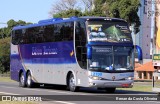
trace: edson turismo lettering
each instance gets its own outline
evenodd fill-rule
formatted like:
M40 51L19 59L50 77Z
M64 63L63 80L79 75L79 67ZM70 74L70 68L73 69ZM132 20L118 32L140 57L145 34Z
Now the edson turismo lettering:
M44 46L43 47L43 48L36 47L32 47L32 55L52 55L57 54L57 49L56 48L52 48Z

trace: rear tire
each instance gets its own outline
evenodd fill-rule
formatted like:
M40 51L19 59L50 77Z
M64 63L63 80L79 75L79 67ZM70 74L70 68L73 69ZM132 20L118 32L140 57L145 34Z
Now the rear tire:
M106 92L109 93L114 93L116 89L117 88L105 88Z
M75 79L73 74L70 74L70 76L68 80L68 87L70 91L75 92L79 90L79 86L78 88L75 84Z
M26 82L25 77L23 71L20 75L19 80L19 86L22 87L26 87Z
M31 73L29 71L27 74L27 79L26 84L28 88L30 88L34 87L35 84L32 80Z

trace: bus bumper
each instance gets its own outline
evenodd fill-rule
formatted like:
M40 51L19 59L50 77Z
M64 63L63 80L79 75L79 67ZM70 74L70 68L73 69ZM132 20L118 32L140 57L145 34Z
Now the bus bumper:
M89 87L103 88L113 88L111 87L118 88L132 88L133 86L134 81L132 80L117 81L112 81L98 80L90 80L89 83Z

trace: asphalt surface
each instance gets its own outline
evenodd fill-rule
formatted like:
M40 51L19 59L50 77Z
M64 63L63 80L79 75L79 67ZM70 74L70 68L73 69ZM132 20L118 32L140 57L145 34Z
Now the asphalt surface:
M24 97L32 97L32 96L36 97L41 98L42 102L40 101L38 101L38 103L43 104L129 104L140 104L138 103L145 104L160 104L160 96L156 96L158 95L156 93L148 92L134 91L120 90L116 90L116 92L112 94L109 94L102 90L97 90L93 88L81 88L79 92L71 92L66 90L65 87L66 86L56 86L58 85L50 86L42 85L38 88L23 88L19 87L17 82L0 82L0 95L7 96L9 96L7 95L14 97L12 96L19 97L17 96ZM129 96L131 98L130 101L128 100ZM148 100L150 98L154 98L155 99ZM148 97L147 101L145 98ZM157 97L159 101L156 100ZM146 84L145 84L146 86L148 85Z

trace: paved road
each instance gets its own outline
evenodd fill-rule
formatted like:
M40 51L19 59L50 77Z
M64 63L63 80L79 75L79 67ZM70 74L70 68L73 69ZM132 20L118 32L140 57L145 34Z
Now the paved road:
M9 82L11 83L5 82L0 82L0 95L21 95L19 96L28 95L34 95L38 96L41 95L46 95L44 96L42 96L42 100L46 100L48 101L42 104L53 104L51 103L60 104L98 104L96 103L105 104L123 104L127 103L134 104L140 104L138 103L145 104L155 104L159 103L160 104L160 102L156 101L122 101L124 100L130 96L133 100L133 97L137 99L142 100L139 98L143 95L148 96L153 95L158 96L154 93L146 92L135 91L117 90L116 91L114 94L108 94L104 91L93 89L85 88L81 88L79 92L72 92L65 90L63 86L42 86L39 88L24 88L18 87L18 83L16 82ZM113 102L113 100L116 100L117 98L118 100ZM106 99L109 100L111 101L106 101ZM86 101L81 101L81 100L85 100ZM46 96L48 95L50 95L51 96ZM41 104L43 103L41 102L40 102ZM70 99L72 100L69 100ZM68 100L70 101L67 101Z

